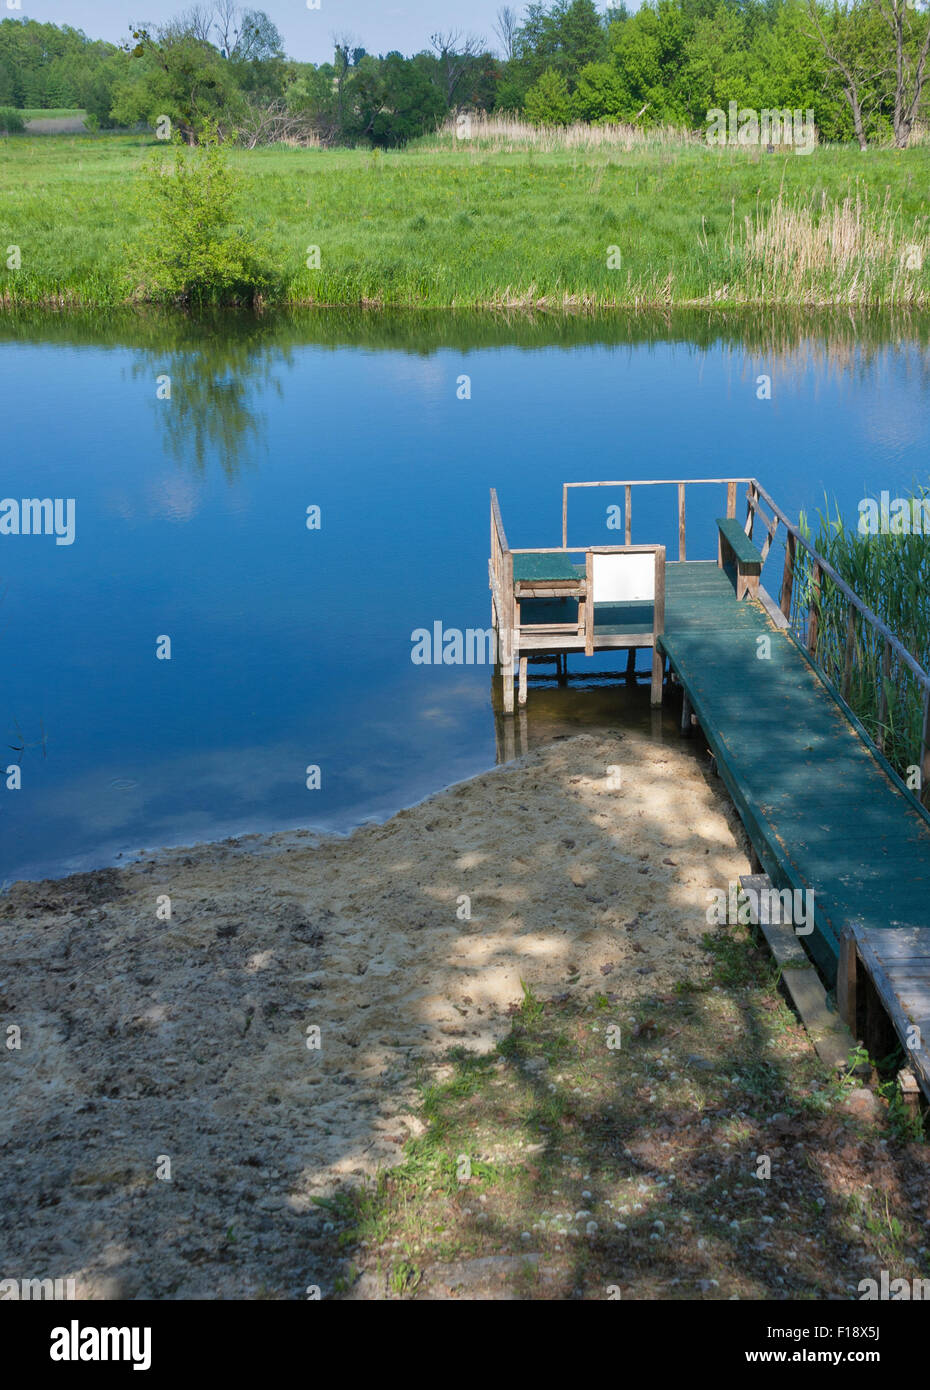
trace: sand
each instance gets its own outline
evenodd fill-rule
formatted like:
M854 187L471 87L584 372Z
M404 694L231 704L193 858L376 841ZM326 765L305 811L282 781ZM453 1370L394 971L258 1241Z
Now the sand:
M314 1247L327 1213L312 1200L398 1160L404 1139L423 1128L415 1112L419 1086L452 1045L487 1050L505 1035L525 981L537 994L607 990L619 1000L708 972L701 946L709 890L723 888L748 868L746 843L735 812L706 766L686 750L629 733L566 738L344 838L304 834L246 838L150 855L130 867L16 886L0 901L0 1025L21 1029L21 1047L0 1049L0 1236L3 1277L72 1277L77 1297L301 1297L314 1278Z

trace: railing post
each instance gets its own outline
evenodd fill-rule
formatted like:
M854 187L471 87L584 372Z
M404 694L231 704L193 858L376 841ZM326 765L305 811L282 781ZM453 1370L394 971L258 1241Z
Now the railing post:
M816 653L819 631L819 614L822 573L820 563L815 561L812 569L811 592L811 600L808 611L807 642L808 651L812 658L816 658Z
M563 484L562 511L562 547L567 549L567 502L568 490L567 485Z
M748 485L747 492L747 515L746 524L744 529L749 539L753 540L753 535L755 515L755 503L756 499L755 486L753 482Z
M686 555L686 524L685 501L685 483L678 483L678 516L679 538L679 562L685 561Z
M631 527L631 517L632 489L630 485L625 485L625 543L628 545L632 544L631 537L632 532Z
M737 484L734 482L727 482L727 509L726 514L728 519L735 519L736 514Z
M922 734L920 757L921 780L919 798L923 804L927 805L930 800L930 687L926 687L924 692Z
M790 623L793 588L796 545L796 539L793 531L788 531L786 541L786 552L780 606L784 616Z

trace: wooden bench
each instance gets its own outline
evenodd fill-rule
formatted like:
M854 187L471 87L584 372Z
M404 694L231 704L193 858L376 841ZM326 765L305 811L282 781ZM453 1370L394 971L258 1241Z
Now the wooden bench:
M763 560L761 553L735 518L717 518L718 536L718 566L723 568L730 564L735 565L737 577L736 588L737 599L742 599L747 592L753 597L758 596L759 582Z

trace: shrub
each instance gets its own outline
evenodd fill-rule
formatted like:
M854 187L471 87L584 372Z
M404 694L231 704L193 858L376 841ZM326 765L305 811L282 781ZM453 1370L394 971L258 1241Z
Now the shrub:
M22 133L25 129L25 123L19 112L12 108L0 107L0 132L7 134Z
M568 86L564 77L554 69L548 69L527 92L524 103L525 116L535 125L567 125L572 117L572 104Z
M149 223L142 246L130 253L141 282L140 289L144 297L194 305L252 303L274 295L280 283L264 244L237 225L239 182L213 131L198 149L175 146L173 164L158 156L142 169L139 204Z

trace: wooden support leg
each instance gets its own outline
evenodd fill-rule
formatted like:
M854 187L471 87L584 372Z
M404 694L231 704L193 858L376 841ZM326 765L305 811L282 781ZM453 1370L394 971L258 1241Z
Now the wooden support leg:
M512 714L514 710L514 668L517 657L515 634L502 631L501 636L501 666L503 685L503 709L506 714Z
M663 694L664 672L664 656L654 647L652 661L651 704L655 706L662 704Z
M836 991L837 1009L840 1016L852 1033L854 1037L858 1037L857 1026L857 956L855 940L851 932L845 929L841 936Z
M629 648L627 651L626 677L628 681L635 681L636 675L635 669L636 655L636 648Z
M690 737L692 732L692 723L691 718L692 712L691 703L688 696L687 691L683 689L682 715L681 718L681 734L685 737Z
M519 688L518 701L520 706L525 706L527 699L527 673L528 659L524 656L519 657Z

